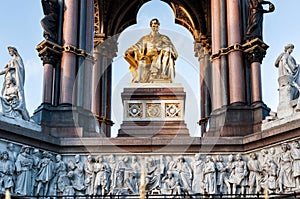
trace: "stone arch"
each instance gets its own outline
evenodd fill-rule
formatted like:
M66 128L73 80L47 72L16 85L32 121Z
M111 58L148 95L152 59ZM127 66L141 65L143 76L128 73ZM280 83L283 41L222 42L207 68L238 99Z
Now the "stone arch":
M150 1L148 0L118 1L113 3L109 1L103 1L95 0L95 43L95 51L97 51L97 45L101 43L100 47L103 52L103 47L106 39L118 37L119 34L128 27L137 23L137 18L138 12L143 5ZM182 26L190 32L195 42L195 55L198 56L200 46L201 49L204 45L206 49L210 49L209 39L210 35L208 26L210 23L210 1L201 2L197 1L178 1L162 0L161 2L166 4L170 7L174 14L175 20L175 24ZM96 97L104 98L100 100L101 106L105 103L107 107L111 106L111 92L111 78L112 80L111 66L106 70L110 72L103 74L106 76L105 79L109 80L104 86L110 89L101 89L106 91L106 93L102 93ZM113 110L109 108L109 112L104 110L95 115L103 116L106 118L110 118ZM118 50L116 41L114 49ZM102 97L101 95L105 95L107 97ZM106 135L110 135L110 133L106 133Z
M109 36L115 35L121 33L125 29L130 26L136 24L136 16L139 10L145 3L151 0L145 0L123 1L113 2L109 1L105 2L97 0L95 0L95 34L105 34ZM206 1L179 1L161 0L168 4L172 9L174 13L175 17L175 23L183 26L189 30L196 40L200 35L205 35L206 37L210 37L210 30L209 26L210 22L210 0Z

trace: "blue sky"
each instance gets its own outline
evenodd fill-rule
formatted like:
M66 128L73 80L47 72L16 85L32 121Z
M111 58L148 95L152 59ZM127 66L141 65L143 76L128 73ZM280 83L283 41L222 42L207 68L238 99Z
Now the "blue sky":
M1 2L0 13L0 68L1 70L10 58L7 51L7 46L11 45L16 47L23 59L26 69L25 92L28 109L31 115L36 108L41 104L42 98L42 85L43 67L35 49L36 45L43 40L42 33L43 31L40 25L40 21L43 16L41 5L39 0L7 0ZM130 80L130 76L127 69L129 65L121 59L125 50L139 39L141 35L147 34L150 31L148 25L151 18L156 17L160 19L161 23L161 32L169 36L173 41L178 50L186 53L179 56L181 61L176 62L177 77L177 81L184 84L187 93L190 93L191 102L187 103L189 116L194 107L199 105L194 102L198 95L195 85L198 64L197 59L193 57L193 53L187 53L190 49L185 49L189 42L192 42L192 38L187 30L178 25L174 25L174 17L169 7L165 4L161 4L156 0L144 5L137 15L138 24L127 29L128 35L122 34L119 41L120 44L118 56L115 58L114 77L113 103L118 104L120 85L125 86ZM270 47L262 64L263 101L275 112L277 108L278 98L277 70L274 66L274 62L278 55L282 52L285 45L292 42L295 46L293 54L296 61L300 63L300 24L298 21L300 18L300 0L273 0L271 1L275 6L275 11L264 15L264 40ZM112 114L113 120L120 122L120 109L116 106ZM199 118L196 112L191 120L192 128L197 128L195 123ZM130 33L134 33L135 37L129 37ZM0 84L2 88L2 78L0 77ZM113 128L116 130L118 125Z

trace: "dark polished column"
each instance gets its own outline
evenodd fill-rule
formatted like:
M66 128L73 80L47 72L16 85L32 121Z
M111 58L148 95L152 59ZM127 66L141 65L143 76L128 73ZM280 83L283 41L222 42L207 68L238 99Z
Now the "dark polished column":
M102 133L109 137L110 137L110 128L114 123L110 120L111 116L111 99L112 87L111 89L112 84L111 79L112 76L111 65L113 57L116 56L117 49L116 44L117 44L115 40L110 38L105 40L96 47L94 51L95 62L93 70L93 81L92 85L93 89L92 111L95 115L98 120L100 127Z
M213 85L212 92L212 109L214 110L218 109L222 107L222 88L221 67L221 60L218 58L212 60L212 87ZM220 0L213 0L211 1L212 17L212 54L213 54L217 53L220 49L221 42L220 27Z
M208 121L208 118L211 112L211 103L210 99L211 83L211 64L209 59L210 55L210 47L207 42L208 42L206 37L204 41L200 39L196 39L194 50L195 50L195 56L198 57L199 62L200 66L200 96L200 117L201 117L198 123L201 127L201 131L202 135L206 132L206 125Z
M263 101L262 100L262 96L261 81L261 74L260 63L258 62L254 62L252 63L251 64L251 71L252 89L252 103L259 102Z
M221 59L221 68L222 88L222 106L224 106L228 105L229 100L228 85L228 68L227 55L223 55L220 59ZM226 13L227 15L226 8L226 0L220 0L220 47L222 48L226 48L227 46L227 25L226 27L227 22Z
M93 67L93 61L95 60L87 59L85 61L84 85L84 89L83 108L89 110L91 110L92 98L92 87ZM86 53L93 55L94 43L94 39L93 41L94 35L94 5L93 1L87 1L87 7L86 28Z
M244 44L245 48L244 50L245 54L246 57L250 65L251 75L251 103L262 102L262 98L261 77L261 65L262 61L265 56L268 45L266 44L261 40L257 38L256 38Z
M53 65L51 64L46 64L48 63L44 64L44 71L43 88L43 103L50 104L52 104L53 80Z
M73 89L75 81L76 69L76 55L70 50L72 49L68 49L63 52L61 64L61 89L60 104L69 104L69 105L73 104L72 98L73 96ZM64 11L63 35L63 44L66 48L66 46L72 46L76 47L77 46L78 18L78 0L65 0Z
M244 69L242 56L242 52L238 50L234 50L228 53L229 81L230 104L237 103L245 103L245 94ZM241 44L242 37L241 34L241 30L240 9L239 0L227 0L227 18L228 40L228 47L237 44Z
M84 51L86 50L86 32L87 24L86 26L87 12L87 0L80 0L79 6L79 25L78 44L78 48ZM78 56L78 60L76 80L76 105L79 107L83 107L84 89L84 81L85 61L85 57L83 56Z
M59 104L60 94L61 76L61 63L59 60L55 65L54 79L53 88L53 104L54 106L58 106ZM58 33L57 44L61 46L62 44L62 36L63 26L64 4L64 0L58 0L59 10L59 20Z

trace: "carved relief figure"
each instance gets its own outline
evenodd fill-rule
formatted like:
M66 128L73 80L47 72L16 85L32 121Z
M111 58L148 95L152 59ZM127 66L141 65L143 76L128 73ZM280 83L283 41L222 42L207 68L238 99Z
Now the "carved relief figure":
M89 155L88 154L87 159L84 165L85 177L86 194L92 196L94 192L94 183L95 177L94 168L94 164L93 159L91 155Z
M188 164L185 160L183 156L180 156L178 159L176 167L176 171L178 172L178 177L183 190L184 191L191 194L193 193L192 190L191 186L193 174L192 176L192 170Z
M102 156L97 156L96 158L96 162L94 165L94 171L96 175L95 179L94 188L94 195L102 195L106 194L108 190L109 178L110 178L109 173L110 173L108 165L104 162L104 160Z
M202 161L199 153L197 153L196 155L195 153L193 164L192 162L193 176L192 189L195 193L199 193L204 194L204 172L203 174L204 166L204 162Z
M150 157L146 159L147 160L145 168L146 177L145 175L146 181L145 185L146 187L146 191L151 191L159 186L160 176L160 172L158 166L156 165L154 160Z
M85 191L84 180L84 165L82 161L81 160L81 156L77 154L77 155L74 156L74 162L75 160L74 166L74 170L73 168L74 174L74 181L76 182L76 186L74 188L77 193L83 194L84 189Z
M173 173L171 171L167 171L167 175L162 178L162 194L175 195L181 195L181 188L178 182L178 179L175 178Z
M139 193L140 181L141 166L136 156L133 156L132 159L132 165L131 163L132 171L132 185L134 191L135 189L135 192L133 191L135 193Z
M58 187L59 193L58 195L64 196L63 199L72 199L75 194L75 188L74 190L73 184L74 178L73 180L74 174L73 176L74 172L73 171L69 171L68 173L59 177L58 182ZM67 197L68 196L70 197Z
M44 196L48 195L50 181L52 180L54 173L54 164L52 160L51 159L51 154L47 152L43 152L41 161L40 162L38 168L39 169L36 180L38 183L36 193L39 196Z
M226 192L225 187L226 183L225 180L228 179L227 173L226 171L226 167L224 163L223 158L221 155L218 155L216 158L216 163L217 179L217 183L218 193L222 193L225 194Z
M279 187L279 192L281 193L285 190L291 190L294 186L295 188L295 184L292 171L292 160L291 153L289 149L289 145L285 143L284 142L281 146L282 151L279 157L279 161L280 167L278 179Z
M228 157L226 168L227 173L228 171L229 177L227 178L225 178L225 183L227 187L227 192L228 194L232 194L236 192L232 192L232 188L234 181L235 183L234 174L235 176L234 167L234 158L232 154L231 153Z
M168 82L173 82L175 77L175 60L177 59L178 55L176 50L170 39L166 36L161 34L158 32L160 24L157 18L150 21L150 25L152 32L148 35L144 36L134 45L128 49L125 53L125 58L130 64L129 68L131 72L132 76L132 82L137 83L149 83L154 82L157 80L165 80Z
M277 153L276 155L276 151L274 147L272 147L269 149L269 153L268 158L269 160L273 160L276 165L280 164L279 163L279 157Z
M115 169L116 169L115 182L112 192L115 194L128 194L128 189L132 188L131 187L132 175L131 176L132 170L128 164L129 160L130 159L126 156L122 156Z
M33 187L32 178L32 172L33 160L30 154L30 148L27 146L23 146L17 158L15 165L16 166L17 178L15 193L21 195L27 195L27 196L32 194L32 185Z
M278 187L278 180L277 182L278 174L278 166L275 162L274 160L270 159L268 163L269 166L267 171L267 175L266 184L270 193L275 193L277 191Z
M116 158L114 154L111 154L108 158L108 162L111 172L110 187L109 186L110 191L112 191L116 184L116 173L117 163Z
M39 170L40 157L40 154L39 149L37 149L35 148L32 153L33 164L32 167L32 183L33 181L32 193L36 193L37 185L38 184L37 181L36 181Z
M65 175L67 174L67 170L65 162L62 159L61 155L57 154L55 158L56 160L56 162L54 164L54 176L50 183L50 191L51 195L56 195L60 192L58 186L58 182L60 177Z
M14 187L13 175L15 170L15 167L13 162L9 159L9 155L7 151L3 151L1 155L2 157L0 161L0 192L4 193L5 190L10 190L11 193L13 193Z
M241 188L240 192L241 194L245 194L245 188L247 184L247 174L248 176L247 166L246 162L242 159L242 156L239 152L236 156L236 160L233 165L233 172L231 176L230 181L233 185L232 192L232 194L237 194L237 187L240 186Z
M298 141L294 141L292 145L291 151L291 155L293 162L292 160L293 176L295 178L296 186L300 188L300 148L299 143Z
M57 42L58 27L59 9L58 0L41 0L43 11L45 16L44 17L41 21L41 24L44 30L44 38L53 42Z
M165 155L166 162L166 166L165 171L175 171L176 166L176 162L173 160L171 156L167 155L166 157Z
M25 120L29 120L30 118L28 112L26 108L24 93L25 67L22 60L16 48L9 46L8 51L12 58L5 66L3 71L0 71L0 75L4 75L4 81L0 99L1 100L0 107L0 111L6 116L16 118L21 118Z
M9 157L10 160L14 163L15 163L17 156L17 152L15 151L15 147L13 143L9 143L7 146L7 150Z
M261 182L261 177L262 169L260 163L257 158L257 156L255 153L251 153L250 156L250 158L247 164L249 172L249 178L248 176L249 186L249 194L256 194L260 192L261 188L260 184Z
M77 174L82 173L83 175L83 170L78 170L76 172L76 169L78 169L75 162L73 162L77 160L69 160L68 165L68 173L71 184L75 192L75 194L82 195L83 190L85 190L84 182L80 175ZM83 167L81 168L83 169Z
M248 12L248 23L247 27L246 36L247 40L252 40L250 39L258 38L262 40L263 24L263 14L266 13L273 12L275 9L274 5L271 2L262 0L248 0L249 11ZM268 4L270 9L266 10L263 7L264 4Z
M216 181L216 171L215 164L211 156L206 156L206 160L204 164L204 175L205 189L208 194L213 194L215 193Z

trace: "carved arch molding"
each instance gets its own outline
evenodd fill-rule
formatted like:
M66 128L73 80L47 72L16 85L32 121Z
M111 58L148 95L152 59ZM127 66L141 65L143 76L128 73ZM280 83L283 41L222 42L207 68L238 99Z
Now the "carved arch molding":
M106 38L120 33L128 27L137 23L136 20L137 13L144 3L151 1L149 0L113 0L115 1L107 0L94 0L95 14L95 40L95 46L102 42ZM161 0L168 4L172 9L174 13L175 17L175 23L179 24L183 26L189 30L193 36L196 42L201 44L201 46L206 47L209 45L211 32L210 25L210 14L211 10L210 7L211 3L210 0Z

